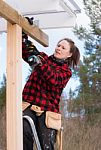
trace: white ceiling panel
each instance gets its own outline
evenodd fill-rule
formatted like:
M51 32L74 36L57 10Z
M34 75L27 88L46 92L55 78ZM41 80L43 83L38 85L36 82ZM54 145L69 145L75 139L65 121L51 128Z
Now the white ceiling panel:
M18 13L24 16L34 17L34 23L38 25L41 29L59 28L61 28L73 27L75 25L76 15L78 13L80 13L80 9L79 7L74 0L5 0L5 2L18 11ZM6 21L3 20L5 19L0 18L0 32L6 31Z

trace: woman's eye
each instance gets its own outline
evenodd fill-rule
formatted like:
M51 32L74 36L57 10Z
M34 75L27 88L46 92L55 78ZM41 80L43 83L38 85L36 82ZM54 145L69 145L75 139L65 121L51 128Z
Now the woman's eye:
M63 49L65 49L64 45L62 48Z
M59 45L56 46L58 47L62 47L60 48L65 49L65 47L59 44Z
M56 45L59 47L60 47L60 45Z

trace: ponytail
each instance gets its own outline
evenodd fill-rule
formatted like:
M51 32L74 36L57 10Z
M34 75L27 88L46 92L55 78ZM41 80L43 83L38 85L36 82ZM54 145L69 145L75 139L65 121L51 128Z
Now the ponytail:
M78 65L80 57L80 53L78 48L74 45L71 49L74 49L72 50L71 51L72 54L71 59L71 64L70 65L74 68Z

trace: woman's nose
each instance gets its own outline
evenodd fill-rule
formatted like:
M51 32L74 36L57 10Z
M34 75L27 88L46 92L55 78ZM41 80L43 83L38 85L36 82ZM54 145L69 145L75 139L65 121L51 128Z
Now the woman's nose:
M58 47L58 50L61 51L61 47Z

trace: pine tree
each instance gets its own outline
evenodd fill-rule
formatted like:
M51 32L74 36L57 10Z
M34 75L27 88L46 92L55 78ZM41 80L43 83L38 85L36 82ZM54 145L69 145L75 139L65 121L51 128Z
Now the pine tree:
M101 21L101 4L100 0L84 0L85 11L88 16L89 16L90 20L90 26L89 30L85 28L82 26L78 27L76 26L74 30L74 32L78 37L81 40L83 40L85 47L85 54L84 56L82 65L80 67L79 74L80 82L80 86L78 89L78 95L75 100L74 102L76 106L74 106L79 108L77 109L81 109L81 107L85 109L86 114L90 114L98 112L101 112Z
M3 81L1 82L0 95L0 108L1 108L5 105L6 101L6 78L4 74L3 76Z

